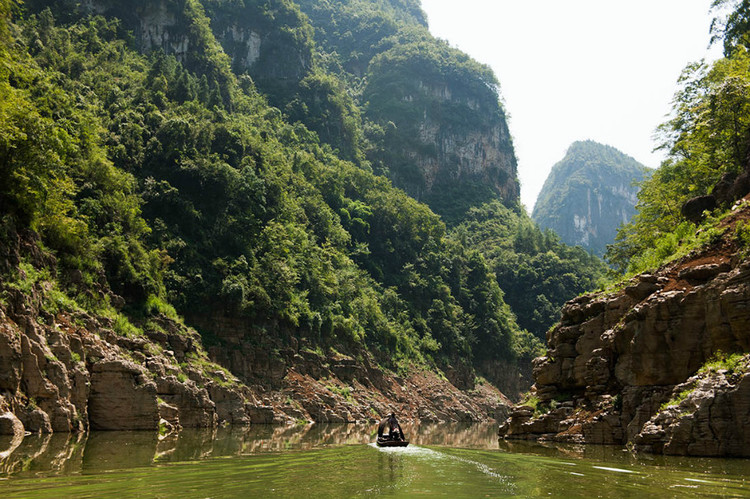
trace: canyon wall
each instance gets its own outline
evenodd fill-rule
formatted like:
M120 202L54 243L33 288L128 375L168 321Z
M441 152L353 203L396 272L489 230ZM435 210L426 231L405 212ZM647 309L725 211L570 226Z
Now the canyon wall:
M535 360L533 398L537 407L527 404L517 407L499 431L507 439L537 439L565 442L629 445L641 450L670 454L714 456L750 456L750 450L750 369L749 365L750 334L750 264L734 238L732 226L748 218L748 207L744 205L722 223L727 230L722 239L707 250L694 253L652 274L641 274L619 292L583 296L565 305L561 321L548 335L548 355Z

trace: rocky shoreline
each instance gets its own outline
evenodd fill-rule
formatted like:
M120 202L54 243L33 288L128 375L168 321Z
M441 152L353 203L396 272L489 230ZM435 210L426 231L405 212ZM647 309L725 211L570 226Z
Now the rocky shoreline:
M266 352L242 353L244 365L253 365L253 372L240 372L242 380L209 358L198 333L181 322L162 316L150 322L143 335L131 337L115 334L113 320L79 311L51 314L42 305L46 290L37 287L30 292L8 289L0 314L0 434L21 435L30 433L83 432L90 430L148 430L168 433L184 428L210 428L223 425L279 424L309 422L371 422L394 410L404 419L427 422L500 420L507 416L510 403L501 392L487 383L463 391L433 372L414 370L404 378L380 368L365 354L359 360L335 352L326 354L303 347L286 349L278 359ZM220 349L212 348L214 360L230 360Z
M535 360L534 373L535 382L529 402L515 407L509 419L500 426L499 435L507 439L522 439L558 442L627 445L637 450L665 454L707 456L750 456L750 370L746 353L750 351L750 265L734 236L734 224L747 219L750 212L745 205L725 221L727 230L721 240L705 251L692 254L654 273L637 276L622 290L609 294L594 294L580 297L564 306L561 322L548 333L548 355Z

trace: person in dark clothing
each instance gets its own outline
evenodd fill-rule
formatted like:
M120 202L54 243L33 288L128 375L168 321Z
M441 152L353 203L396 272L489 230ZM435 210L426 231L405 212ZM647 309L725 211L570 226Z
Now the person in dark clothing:
M392 440L404 440L404 435L403 431L400 426L394 413L391 413L390 416L382 420L378 428L378 439L383 438L383 434L387 426L389 433L385 438Z

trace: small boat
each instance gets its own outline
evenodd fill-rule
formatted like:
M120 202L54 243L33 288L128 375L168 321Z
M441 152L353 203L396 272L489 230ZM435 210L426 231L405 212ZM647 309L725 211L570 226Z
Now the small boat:
M405 447L409 445L409 441L403 440L398 440L390 439L386 437L379 437L376 442L377 446L382 447Z

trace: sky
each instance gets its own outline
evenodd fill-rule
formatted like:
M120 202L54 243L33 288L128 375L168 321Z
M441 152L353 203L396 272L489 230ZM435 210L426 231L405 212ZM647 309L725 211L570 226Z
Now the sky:
M421 0L432 33L472 56L476 60L492 67L498 77L518 160L522 202L530 213L551 167L563 158L571 143L589 139L615 147L649 167L658 167L664 157L663 152L655 151L654 131L668 116L679 76L687 64L704 58L712 60L722 56L719 45L709 49L711 14L709 0Z

